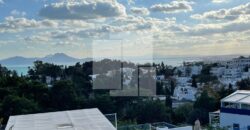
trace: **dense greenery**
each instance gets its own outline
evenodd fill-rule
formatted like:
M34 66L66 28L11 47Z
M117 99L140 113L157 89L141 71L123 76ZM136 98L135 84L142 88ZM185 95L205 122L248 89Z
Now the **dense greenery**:
M250 78L246 79L244 79L238 82L237 83L238 86L240 90L250 90Z
M90 75L95 74L100 74L101 76L105 76L106 70L115 68L119 70L116 64L120 64L122 62L105 59L104 61L96 62L86 62L82 64L78 63L72 66L62 66L36 61L33 67L29 69L28 76L18 76L15 71L11 71L4 67L0 66L0 121L3 117L3 125L7 122L9 116L12 115L25 114L41 112L89 108L97 107L104 113L118 113L118 118L120 123L124 122L139 123L166 122L177 124L182 123L188 123L192 124L198 117L203 125L208 123L208 112L218 109L218 104L220 97L219 98L206 91L200 94L196 102L185 104L176 109L172 109L172 103L171 96L176 85L175 81L171 77L173 74L175 68L172 68L163 64L153 64L157 69L157 75L164 75L169 82L168 84L157 82L157 93L166 96L166 101L154 100L153 98L131 97L111 97L108 90L93 90L92 81ZM203 76L209 76L208 72L205 68L200 76L194 77L193 82L193 86L196 87L196 81L201 81ZM123 65L134 69L136 65L132 63L128 63L124 62ZM226 89L219 91L225 96L231 92ZM95 64L97 68L94 73L92 67L93 63ZM98 66L105 63L106 68L98 68ZM50 81L51 86L47 84L48 77L51 77ZM136 79L132 79L132 85L134 80Z

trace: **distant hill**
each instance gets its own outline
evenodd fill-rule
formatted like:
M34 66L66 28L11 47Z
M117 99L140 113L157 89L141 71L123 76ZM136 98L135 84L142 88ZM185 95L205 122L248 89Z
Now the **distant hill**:
M44 56L46 57L38 58L28 58L19 56L11 57L6 59L0 60L0 64L4 65L5 66L29 66L33 65L33 62L39 60L45 62L57 64L67 65L74 64L77 62L84 62L92 60L90 59L92 58L79 59L72 57L69 56L63 53L55 53L57 54L50 55Z

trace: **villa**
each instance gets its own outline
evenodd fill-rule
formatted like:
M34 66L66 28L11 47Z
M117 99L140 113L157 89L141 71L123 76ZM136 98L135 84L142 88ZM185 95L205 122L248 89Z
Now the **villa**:
M226 97L221 100L221 107L220 111L212 112L209 114L210 120L210 124L215 127L217 126L218 127L219 126L223 128L227 128L230 130L250 130L250 91L243 90L239 90Z

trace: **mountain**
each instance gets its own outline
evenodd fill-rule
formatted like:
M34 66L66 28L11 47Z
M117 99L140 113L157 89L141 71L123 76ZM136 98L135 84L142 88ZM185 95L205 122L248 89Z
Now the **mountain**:
M55 53L57 54L50 55L44 56L46 57L38 58L27 58L19 56L11 57L6 59L0 60L0 64L4 65L5 66L29 66L33 65L33 62L39 60L45 62L57 64L68 65L75 64L77 62L84 62L92 60L90 59L92 58L79 59L72 57L69 56L63 53Z
M82 61L81 59L74 58L67 55L63 53L57 53L53 55L48 55L40 59L42 61L50 63L74 63Z
M34 61L38 60L38 58L27 58L19 56L15 56L15 57L8 58L6 59L0 60L0 64L7 66L21 65L25 65L23 66L28 65L32 65Z

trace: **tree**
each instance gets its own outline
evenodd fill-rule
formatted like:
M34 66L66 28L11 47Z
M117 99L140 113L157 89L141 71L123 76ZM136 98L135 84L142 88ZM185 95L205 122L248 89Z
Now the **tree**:
M194 109L190 112L188 116L187 123L194 125L195 120L200 119L198 120L202 123L200 124L206 125L208 122L209 121L208 116L208 112L204 109L198 109L196 108Z
M77 107L78 99L76 93L74 89L73 83L70 81L57 81L53 86L51 89L50 93L51 101L51 106L57 110L61 110L76 109Z
M205 91L207 90L203 91L199 97L197 99L194 104L194 108L201 108L206 110L210 112L211 111L217 110L216 109L216 99L212 97L209 96L207 91Z
M1 116L4 117L4 123L6 123L8 119L9 116L11 115L28 114L32 113L39 112L39 108L38 104L31 100L29 100L23 97L13 96L14 95L10 95L4 98L6 99L3 100L1 108L2 108L0 117Z
M40 107L43 107L45 109L49 107L49 103L48 105L50 99L49 98L49 91L48 87L40 82L36 81L33 81L29 82L25 82L21 83L21 85L19 86L17 91L19 96L24 97L26 97L28 99L32 99L40 105Z
M176 81L172 80L170 82L171 91L171 95L175 94L174 93L174 92L176 85Z
M95 96L93 100L92 98L89 102L90 105L88 105L92 108L95 107L99 109L104 113L114 113L115 111L115 107L114 102L109 95L105 94L95 94Z
M193 111L193 104L189 103L185 103L187 104L182 105L174 110L174 122L177 123L184 123L188 122L189 116L191 111Z
M187 66L185 70L186 76L190 76L191 75L192 69L191 70L190 66Z
M166 87L165 90L165 103L166 107L172 108L172 104L171 93L169 89L169 88Z
M250 90L250 78L246 79L244 79L236 83L240 91L241 90Z
M171 109L168 108L163 104L159 101L143 101L145 102L140 102L136 110L138 115L137 116L137 123L143 124L144 123L162 122L170 122L171 116Z
M209 123L208 122L208 113L214 111L218 109L218 101L213 97L211 97L209 96L207 91L205 89L197 99L194 104L194 109L191 113L189 121L189 123L193 123L193 121L197 119L198 117L203 124Z
M197 85L196 76L192 76L192 85L191 86L195 88L199 87Z
M182 73L182 71L178 70L177 69L177 73L178 77L181 77Z

